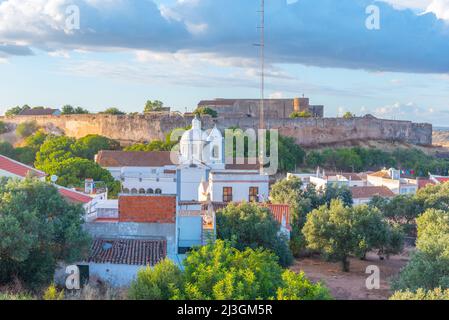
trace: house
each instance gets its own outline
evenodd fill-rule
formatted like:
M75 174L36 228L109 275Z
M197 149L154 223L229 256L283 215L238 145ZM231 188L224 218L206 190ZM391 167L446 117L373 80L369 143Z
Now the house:
M368 185L373 186L384 186L391 190L394 194L399 195L405 195L416 194L418 187L418 180L409 178L401 178L401 171L392 168L390 169L386 169L373 173L367 174L367 179Z
M425 179L426 178L420 178L418 179L418 183L419 189L425 188L426 186L431 185L437 185L449 182L449 176L445 176L433 175L429 173L429 178Z
M306 188L309 184L313 184L317 190L324 190L330 185L341 187L358 187L365 186L366 182L359 174L355 173L326 173L325 170L320 171L320 168L317 168L317 172L312 174L290 173L286 177L296 177L300 179Z
M57 115L61 115L61 111L57 109L45 108L34 108L30 109L25 109L18 115L23 116L46 116Z
M379 196L383 198L391 199L396 196L394 192L384 186L363 186L361 187L354 187L350 188L352 194L353 200L353 204L356 205L368 204L375 196Z

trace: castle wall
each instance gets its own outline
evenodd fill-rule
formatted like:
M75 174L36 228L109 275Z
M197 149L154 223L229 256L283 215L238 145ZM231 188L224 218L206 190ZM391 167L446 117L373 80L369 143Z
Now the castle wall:
M402 121L386 120L366 117L349 119L337 118L285 119L267 118L265 127L279 130L281 134L294 138L299 145L310 146L356 140L378 140L399 141L421 145L432 145L432 124L419 124L408 121ZM165 139L165 134L176 128L185 127L191 124L192 117L174 113L156 113L156 114L124 116L104 115L33 116L0 117L0 121L8 123L17 124L28 121L36 121L38 125L46 128L51 131L63 133L76 138L80 138L90 134L97 134L121 141L125 145L130 143L150 141L156 139ZM207 117L202 117L203 127L207 129L216 124L222 130L229 127L252 128L257 129L259 123L258 118L244 117L221 117L214 119Z

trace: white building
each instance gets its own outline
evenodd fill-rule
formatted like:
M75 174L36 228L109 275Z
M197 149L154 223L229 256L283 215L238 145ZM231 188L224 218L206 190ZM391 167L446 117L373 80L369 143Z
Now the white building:
M200 120L196 117L192 122L192 128L182 135L179 146L179 152L139 152L101 151L96 157L96 162L101 166L109 170L116 180L121 181L123 194L176 194L179 201L206 201L209 196L212 201L227 202L256 201L258 202L268 198L269 190L269 176L260 173L258 164L226 164L224 150L224 139L220 131L215 127L208 132L202 130Z
M392 169L385 169L377 172L371 173L367 175L367 179L368 185L373 186L384 186L391 190L394 194L399 195L411 195L415 194L418 190L418 180L415 179L403 178L402 179L400 170Z
M358 174L354 173L327 173L323 170L321 171L319 167L316 173L311 173L307 174L303 173L289 173L286 177L295 177L301 180L306 188L309 184L313 184L317 190L325 190L329 185L341 187L346 187L350 188L355 187L361 187L366 186L366 181L361 178Z

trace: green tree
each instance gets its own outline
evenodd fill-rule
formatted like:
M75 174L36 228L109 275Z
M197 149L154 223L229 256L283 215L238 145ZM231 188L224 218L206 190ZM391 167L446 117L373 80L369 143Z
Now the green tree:
M98 135L88 135L76 141L72 147L73 153L79 157L91 160L94 160L95 156L99 151L104 150L120 150L120 145L118 141L111 139Z
M303 229L303 233L306 239L309 248L320 252L325 255L328 259L341 262L343 271L349 272L349 262L348 258L350 254L358 251L360 246L360 237L356 230L357 222L357 217L352 209L344 206L342 200L333 200L328 208L327 204L322 206L318 209L314 210L308 215L307 220Z
M295 111L291 113L289 117L292 119L303 118L309 118L313 117L312 113L311 113L308 111L304 111L298 112L300 111Z
M45 172L48 166L55 162L59 162L74 157L72 146L76 143L76 139L64 136L54 136L52 137L48 137L41 146L39 152L37 152L35 166L39 169Z
M274 218L272 213L267 208L263 208L256 204L250 203L243 203L241 204L230 204L224 209L218 212L216 217L217 221L218 238L231 241L237 249L242 250L248 247L253 249L264 248L273 251L278 257L281 265L285 267L290 265L293 260L292 255L288 246L288 242L284 235L279 233L280 225Z
M109 108L102 112L99 113L101 114L118 115L125 115L126 113L122 111L115 107L110 107L112 108Z
M20 137L25 138L29 137L30 136L35 133L38 129L37 123L34 121L30 121L32 122L28 122L20 123L16 128L16 132Z
M183 281L183 276L181 271L178 266L169 259L165 259L154 266L154 268L148 267L142 269L138 272L136 280L132 282L128 293L130 298L134 300L171 300L177 292L182 289Z
M17 106L7 110L5 114L7 116L12 116L19 115L22 111L32 109L27 105L25 105L21 107L19 106Z
M32 178L28 178L22 181L9 179L3 179L0 183L0 240L0 284L6 284L16 277L29 287L34 288L49 284L53 278L54 271L58 261L64 261L70 263L80 260L88 253L90 239L87 233L82 229L84 210L81 206L69 203L60 196L56 188L48 184Z
M425 209L438 209L446 211L449 211L449 182L438 185L429 185L422 189L418 190L415 198L425 211Z
M321 201L314 188L308 188L304 190L302 183L297 177L291 177L288 179L284 179L277 182L271 187L270 197L271 201L276 204L288 204L290 209L292 221L291 222L292 228L290 244L290 247L294 256L298 257L306 253L306 243L303 235L301 231L305 223L307 214L314 209L318 207Z
M352 194L349 188L345 186L332 185L328 185L325 190L324 193L323 198L324 202L328 205L330 205L333 200L338 199L342 201L345 206L351 206L353 205L353 201Z
M327 291L321 284L309 286L311 284L301 274L296 276L292 273L284 271L277 262L277 257L270 252L259 249L255 250L248 248L244 251L240 251L227 242L218 239L217 243L201 247L190 253L184 261L184 287L176 293L174 299L201 300L264 300L280 298L285 299L325 299L329 298Z
M349 112L345 112L343 116L344 119L351 119L356 117L355 114L352 113L348 111Z
M449 289L449 212L433 209L429 209L417 219L417 227L418 231L417 246L417 251L413 255L410 261L407 265L401 272L399 278L393 284L394 290L410 290L414 291L420 289L431 290L440 287L443 289Z
M80 107L76 107L76 108L70 105L66 105L64 106L63 106L61 114L64 115L82 114L89 114L89 111Z
M199 107L194 111L194 115L195 114L201 117L201 116L205 115L209 115L213 118L217 118L218 116L218 112L213 109L209 107Z
M164 106L163 102L162 102L158 100L153 100L155 101L148 100L146 103L144 110L144 113L158 112L162 110Z

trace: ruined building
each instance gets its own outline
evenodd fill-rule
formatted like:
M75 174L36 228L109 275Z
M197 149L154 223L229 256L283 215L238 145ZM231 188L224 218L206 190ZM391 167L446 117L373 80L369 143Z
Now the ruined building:
M281 119L289 118L289 117L294 111L301 112L308 112L315 118L324 118L324 106L320 105L310 105L310 99L303 97L304 98L282 99L264 99L264 113L266 118ZM216 99L214 100L204 100L199 103L197 107L208 107L218 112L219 115L227 118L250 117L259 118L260 106L260 99Z

